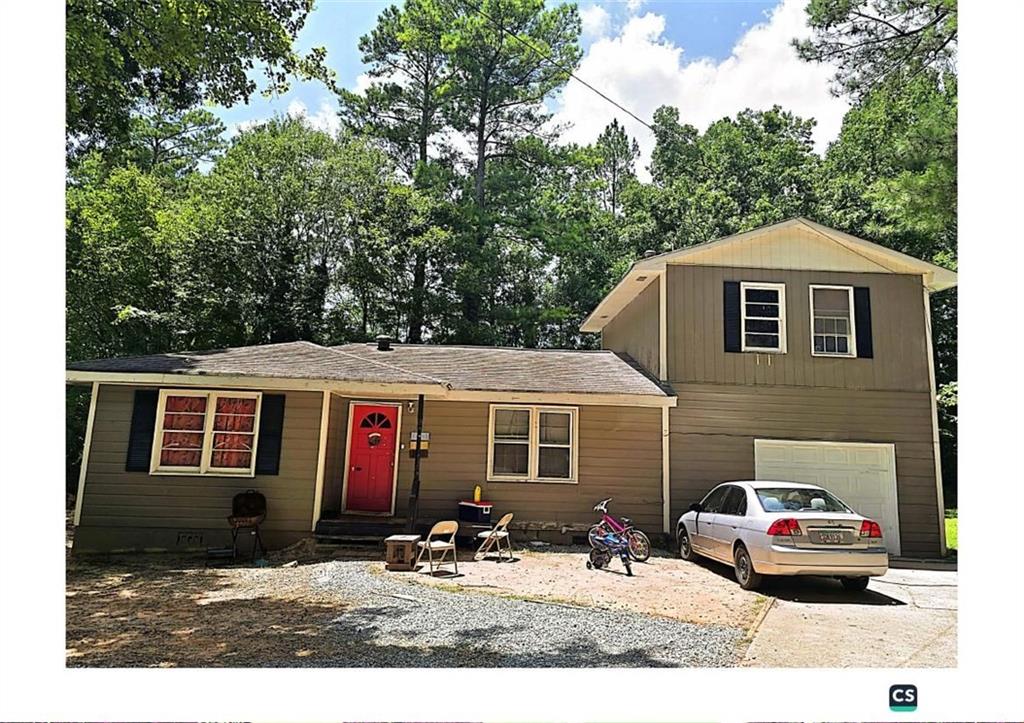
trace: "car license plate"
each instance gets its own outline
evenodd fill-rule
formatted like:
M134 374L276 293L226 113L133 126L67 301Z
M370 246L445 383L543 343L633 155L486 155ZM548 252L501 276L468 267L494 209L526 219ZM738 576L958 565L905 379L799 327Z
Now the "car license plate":
M819 535L820 542L824 544L842 544L844 538L842 532L829 532L821 531Z

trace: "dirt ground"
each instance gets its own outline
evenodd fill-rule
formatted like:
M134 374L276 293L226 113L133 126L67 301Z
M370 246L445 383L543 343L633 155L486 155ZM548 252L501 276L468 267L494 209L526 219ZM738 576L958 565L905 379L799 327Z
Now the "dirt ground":
M432 577L418 573L392 573L420 583L533 599L567 603L656 615L690 623L723 625L748 629L755 621L767 599L761 595L741 589L725 568L712 564L688 563L658 551L645 563L633 563L633 577L627 577L618 560L613 560L608 568L600 571L585 569L586 548L551 548L546 550L516 550L514 561L497 562L495 556L476 563L469 554L459 556L459 577Z
M320 634L348 603L339 596L317 590L311 583L322 564L259 568L205 568L202 560L156 555L142 555L113 558L69 558L66 587L66 663L70 666L248 666L288 658L337 659L340 640Z
M834 580L813 578L771 580L759 594L740 590L728 567L707 561L688 563L658 552L646 563L634 565L634 577L625 577L617 560L606 571L586 570L584 548L518 549L513 562L473 561L471 551L461 551L458 576L432 577L422 572L386 572L380 548L338 548L332 553L307 545L270 555L264 566L206 567L205 559L156 554L66 558L66 664L70 667L172 667L293 665L334 666L366 651L374 626L365 608L346 596L347 582L326 586L323 581L338 573L338 560L354 562L359 575L401 585L383 598L393 605L416 607L418 586L508 600L511 608L523 600L634 613L641 631L645 615L697 626L696 630L733 629L744 640L741 665L764 667L943 667L956 665L956 573L898 570L871 582L867 592L846 592Z

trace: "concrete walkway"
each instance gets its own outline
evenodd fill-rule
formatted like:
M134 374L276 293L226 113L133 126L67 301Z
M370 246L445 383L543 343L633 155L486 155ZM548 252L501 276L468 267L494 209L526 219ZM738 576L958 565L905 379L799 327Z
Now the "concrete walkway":
M866 591L854 593L843 590L838 581L822 578L787 578L769 581L761 592L776 599L756 631L742 665L758 667L956 667L957 660L957 572L899 569L872 580Z

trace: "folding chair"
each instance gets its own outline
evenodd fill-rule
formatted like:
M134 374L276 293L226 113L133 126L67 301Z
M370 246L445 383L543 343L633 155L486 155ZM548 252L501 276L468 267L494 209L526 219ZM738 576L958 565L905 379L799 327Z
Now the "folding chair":
M496 549L498 554L498 562L502 561L502 540L504 540L505 546L509 561L513 560L510 542L510 537L507 527L514 515L510 512L501 517L493 529L479 532L476 538L482 541L474 556L474 560L484 560L492 547Z
M457 563L457 554L455 542L455 537L458 530L458 521L442 521L435 524L429 532L426 540L418 543L419 551L416 561L417 566L426 551L432 576L436 565L439 569L444 562L449 550L452 554L452 561L455 574L458 574ZM434 559L434 552L439 552L441 557ZM436 537L443 538L447 536L448 539L433 539Z

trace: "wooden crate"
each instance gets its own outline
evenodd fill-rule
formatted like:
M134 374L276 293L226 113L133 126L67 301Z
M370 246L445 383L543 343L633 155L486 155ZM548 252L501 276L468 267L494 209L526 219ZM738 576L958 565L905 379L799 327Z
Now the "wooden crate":
M392 571L409 571L414 570L418 550L417 544L422 539L420 535L393 535L385 539L386 547L386 569Z

